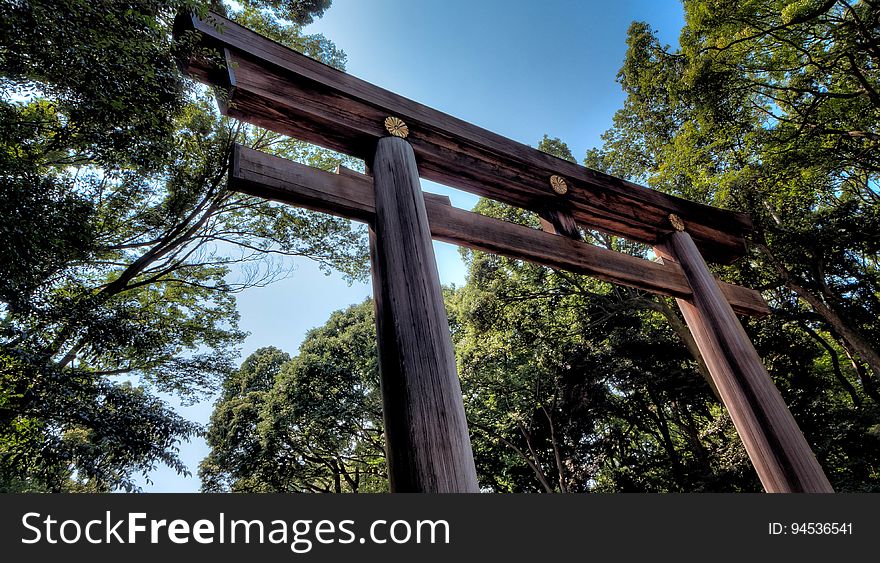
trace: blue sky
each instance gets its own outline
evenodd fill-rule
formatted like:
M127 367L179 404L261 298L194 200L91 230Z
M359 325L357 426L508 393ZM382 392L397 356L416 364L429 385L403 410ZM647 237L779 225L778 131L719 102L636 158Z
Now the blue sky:
M679 0L568 1L564 0L520 1L506 0L334 0L331 9L306 31L324 34L348 55L347 71L367 81L525 144L536 145L545 134L565 140L579 161L588 149L601 144L600 134L610 126L613 114L623 103L623 95L615 79L625 53L626 30L633 20L647 21L657 31L662 42L675 45L684 20ZM337 273L326 277L308 260L297 260L293 276L264 288L254 288L238 296L242 329L250 333L242 348L242 359L260 347L274 345L294 355L308 329L322 325L333 311L361 301L372 293L368 284L347 285ZM151 483L141 482L145 492L189 492L198 490L197 465L209 451L202 440L180 445L181 457L194 474L185 478L164 467L150 473ZM462 285L465 272L456 248L445 243L434 243L442 283ZM474 196L423 181L423 190L450 195L454 206L470 209L476 201ZM188 419L206 424L212 409L213 399L188 407L176 407Z

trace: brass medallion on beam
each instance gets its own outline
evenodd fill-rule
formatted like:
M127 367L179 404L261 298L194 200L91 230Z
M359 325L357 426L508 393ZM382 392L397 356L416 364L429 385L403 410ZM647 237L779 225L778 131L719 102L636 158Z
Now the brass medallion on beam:
M409 129L404 121L397 117L390 116L385 119L384 124L387 131L393 136L405 138L409 135Z
M566 194L568 190L568 185L566 181L563 177L556 175L551 175L549 181L553 191L560 195Z
M678 215L674 214L670 214L668 218L670 223L675 230L679 232L683 232L685 230L685 226L683 221Z

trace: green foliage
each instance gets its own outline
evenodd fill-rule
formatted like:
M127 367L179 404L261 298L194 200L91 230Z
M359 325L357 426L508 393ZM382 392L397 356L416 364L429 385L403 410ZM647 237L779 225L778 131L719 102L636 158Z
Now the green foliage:
M65 118L52 124L52 140L59 150L58 157L70 159L90 158L103 163L131 163L148 166L160 159L172 141L175 114L185 102L186 87L170 55L169 19L179 10L197 8L198 2L183 0L142 0L124 3L111 0L16 1L4 0L2 4L3 19L0 28L0 72L5 99L14 96L36 97L51 100L53 111Z
M4 219L0 228L0 235L5 242L0 251L0 269L4 274L0 280L0 299L14 311L28 307L29 298L44 281L55 275L68 263L83 258L94 245L92 210L88 200L70 189L57 173L45 173L43 158L48 152L41 142L48 138L29 124L44 122L57 122L57 117L51 106L43 101L27 105L0 104L0 126L3 130L0 139L0 165L5 172L0 179L0 214Z
M267 486L260 482L263 463L274 463L263 451L257 431L257 426L268 395L274 386L276 376L282 365L290 360L289 355L275 348L262 348L250 356L223 384L223 390L212 415L206 438L213 451L201 464L199 474L205 491L256 491L267 490ZM268 471L269 478L275 473Z
M136 489L131 476L134 472L148 472L160 461L183 473L186 469L176 456L178 439L196 434L198 428L169 409L162 401L127 383L115 383L81 370L34 370L34 359L2 355L0 359L0 480L5 490L56 492L66 490L103 491L111 488Z
M0 489L103 490L133 487L134 476L162 463L184 472L176 456L177 444L201 431L177 416L153 392L171 393L186 402L208 395L233 371L236 348L245 335L238 329L234 293L270 282L289 273L286 257L299 256L316 260L327 273L335 269L351 280L366 275L365 231L347 221L228 192L225 185L231 147L234 141L317 166L332 167L343 160L339 155L220 117L210 96L179 73L174 58L192 46L172 43L171 28L177 12L227 8L197 0L143 0L139 2L30 2L4 2L0 36L0 235L6 243L0 251L0 357L9 358L0 386L3 399ZM322 13L330 2L241 2L242 10L229 14L333 66L344 65L344 55L323 37L303 35L298 24Z
M319 17L330 5L330 0L276 0L253 0L242 3L243 9L230 15L238 23L266 37L339 69L344 69L346 58L345 53L335 47L334 43L321 35L304 35L299 27L312 21L312 17ZM265 12L260 9L270 5L275 8L283 19L265 17ZM304 5L313 5L317 10L309 13L299 11ZM285 13L292 13L301 13L302 17L285 17ZM288 7L280 8L280 4L288 4Z
M539 150L557 157L572 162L577 162L566 143L557 138L550 138L545 134L543 138L536 148Z
M604 147L588 152L585 164L691 199L750 212L758 228L748 258L717 272L729 281L762 288L775 312L771 319L750 322L748 327L775 380L838 490L877 489L878 447L875 430L878 416L880 361L878 250L878 127L880 112L877 36L878 11L872 2L784 1L759 0L743 3L697 0L684 2L686 22L679 51L661 45L645 23L634 23L629 30L628 53L618 78L628 98L604 138Z
M325 325L308 333L298 356L292 359L275 348L264 348L251 355L224 385L224 392L215 407L207 437L212 451L199 467L204 491L368 492L385 490L384 455L372 302L367 301L362 304L334 313Z
M666 303L638 291L619 288L595 280L505 258L476 252L467 254L469 265L467 284L446 296L481 487L501 492L670 491L719 490L751 490L756 486L731 426L699 372L696 362L666 319L671 312ZM516 221L515 209L483 201L478 204L481 213ZM520 211L518 222L529 224L533 220Z
M299 25L305 25L310 23L316 18L320 18L331 5L332 0L246 0L243 4L259 9L266 10L270 10L279 17Z

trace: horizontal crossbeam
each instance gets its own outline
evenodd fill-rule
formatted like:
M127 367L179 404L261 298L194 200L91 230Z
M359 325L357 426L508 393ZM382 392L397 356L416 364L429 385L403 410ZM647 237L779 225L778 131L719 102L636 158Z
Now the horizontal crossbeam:
M691 299L692 292L679 265L672 263L661 264L605 249L564 237L452 207L447 197L423 193L432 237L437 240L595 277L610 282L683 299ZM240 192L364 222L372 222L375 212L375 198L371 177L343 169L334 174L242 146L235 145L229 179L229 189ZM742 314L761 316L770 312L759 292L719 281L722 292L736 311Z
M536 212L564 209L582 226L653 245L670 233L669 214L677 214L688 226L689 231L708 261L728 263L745 253L744 235L753 227L748 216L681 199L568 162L430 108L315 61L214 13L204 20L189 15L178 18L175 32L178 37L193 29L201 34L200 46L214 49L226 58L226 69L220 71L207 58L195 56L181 62L184 70L199 79L229 91L220 107L227 115L328 148L369 160L379 138L387 135L383 121L390 116L401 118L409 128L408 140L415 151L420 174L424 178ZM561 196L550 187L550 176L561 176L569 189Z

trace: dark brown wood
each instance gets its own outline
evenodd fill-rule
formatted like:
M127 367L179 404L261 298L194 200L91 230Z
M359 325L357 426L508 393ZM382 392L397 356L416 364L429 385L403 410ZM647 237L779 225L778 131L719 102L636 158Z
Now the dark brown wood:
M432 238L470 248L534 262L551 267L593 276L603 280L675 297L691 298L692 292L680 267L675 263L662 264L615 252L577 241L452 207L446 197L425 193L424 197ZM236 146L233 152L233 163L228 184L231 190L371 223L376 210L371 177L348 170L334 174L241 146ZM738 313L761 316L770 312L758 291L719 282L725 296Z
M834 492L829 482L797 424L772 381L754 347L724 296L689 234L675 231L664 245L664 254L679 263L693 291L692 301L680 299L678 303L723 401L763 485L767 492Z
M582 241L583 237L575 220L571 213L566 210L553 208L539 212L542 229L546 232L553 234L557 234L575 240Z
M373 165L376 210L371 243L387 458L391 490L395 492L479 492L451 338L414 153L406 140L388 136L378 142Z
M176 29L178 35L192 29L201 32L204 45L227 53L227 73L218 73L205 59L196 57L181 62L184 69L198 79L229 89L228 115L326 147L369 160L375 141L387 134L382 124L387 116L396 116L406 121L410 131L408 139L415 151L422 177L527 209L566 208L580 225L654 245L671 231L665 218L672 212L686 220L701 250L714 261L729 262L744 253L744 233L752 228L748 216L679 199L560 159L422 105L313 60L219 16L213 14L205 21L189 16L178 18ZM553 173L564 177L570 189L564 196L554 193L547 182Z
M371 178L342 168L335 174L236 144L233 149L228 185L231 190L335 215L371 223L375 215L375 200Z

